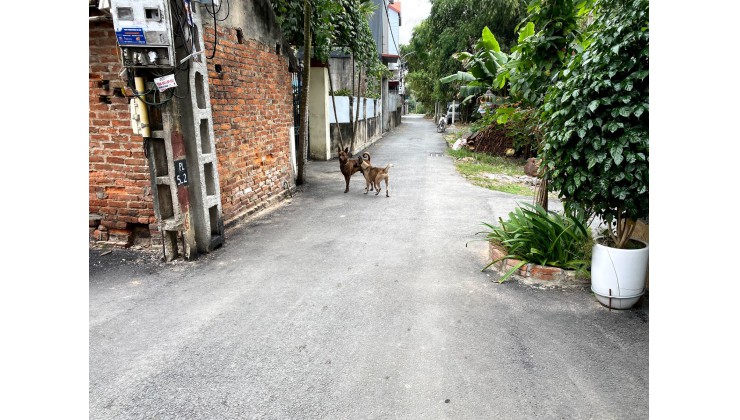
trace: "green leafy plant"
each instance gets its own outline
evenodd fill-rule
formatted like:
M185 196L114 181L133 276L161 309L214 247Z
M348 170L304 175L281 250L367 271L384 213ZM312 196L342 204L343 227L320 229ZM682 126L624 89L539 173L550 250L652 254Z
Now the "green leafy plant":
M549 173L551 191L558 191L566 206L583 208L603 220L609 227L609 236L617 248L624 248L628 243L637 219L648 217L649 205L649 61L648 0L619 1L615 0L599 0L594 3L594 22L589 26L585 50L573 56L556 84L548 90L542 114L545 125L542 153L542 163Z
M514 149L525 154L528 157L536 154L540 147L542 139L542 135L540 121L540 114L537 108L522 105L520 101L511 105L496 108L493 117L496 123L503 127L508 137L512 139Z
M401 46L402 55L414 50L414 53L407 58L409 73L406 78L408 89L416 95L418 101L424 104L425 109L434 110L436 102L444 104L454 99L459 102L465 97L459 96L457 83L442 84L438 79L462 70L460 61L452 57L454 53L461 51L472 51L481 35L481 29L486 26L495 34L501 50L507 51L516 40L515 26L526 13L526 4L520 0L436 0L432 2L429 16L414 28L408 46Z
M557 79L558 73L573 53L582 49L581 25L591 6L592 0L531 0L526 8L528 14L517 27L518 40L508 55L502 51L493 33L485 26L472 54L462 50L452 56L462 63L466 71L460 71L440 79L441 83L464 83L467 89L479 87L477 91L471 91L468 95L480 94L480 87L488 88L502 96L502 103L493 109L493 116L485 115L475 125L478 130L494 124L501 124L517 151L528 156L536 155L542 144L542 123L540 116L542 103L548 87Z
M376 44L373 38L368 19L375 7L371 0L308 0L311 6L310 25L311 30L312 56L323 62L327 61L332 50L343 50L350 53L362 63L375 61L377 54ZM303 0L273 0L271 4L284 36L288 43L297 47L303 45L305 32L304 23L304 11L305 5Z
M508 81L511 96L523 102L525 106L539 107L542 103L547 89L553 81L558 70L563 67L573 52L581 49L581 39L580 22L588 2L583 0L531 0L527 8L528 15L518 26L518 42L513 48L504 70L498 73L497 82L501 87Z
M494 260L485 267L481 271L500 261L507 259L515 259L521 261L501 277L498 282L503 282L524 265L530 263L580 271L585 271L590 261L590 252L593 241L591 233L581 215L566 210L563 214L545 210L542 206L525 203L521 203L519 207L510 213L507 221L499 218L500 226L483 223L489 230L477 233L486 235L484 239L504 249L507 255Z
M353 96L352 92L348 89L345 88L334 91L330 94L332 94L336 96Z
M461 62L466 71L457 71L456 73L440 78L440 82L444 84L455 82L463 82L465 87L479 87L488 88L493 87L498 73L502 70L508 61L509 57L506 53L502 52L500 46L492 32L485 26L482 31L481 37L477 42L473 53L464 51L453 54L453 57ZM473 94L483 93L479 90L474 90ZM472 95L468 95L467 100L469 100Z

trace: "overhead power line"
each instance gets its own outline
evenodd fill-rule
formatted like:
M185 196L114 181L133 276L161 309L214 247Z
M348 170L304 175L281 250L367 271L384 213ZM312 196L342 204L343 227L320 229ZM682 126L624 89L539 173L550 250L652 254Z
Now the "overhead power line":
M396 48L397 55L400 55L400 50L397 43L396 44L395 38L393 32L391 28L390 17L389 19L388 9L389 5L385 3L388 0L383 0L385 13L387 20L389 24L389 32L390 32L393 43ZM381 50L381 54L382 56L382 52Z

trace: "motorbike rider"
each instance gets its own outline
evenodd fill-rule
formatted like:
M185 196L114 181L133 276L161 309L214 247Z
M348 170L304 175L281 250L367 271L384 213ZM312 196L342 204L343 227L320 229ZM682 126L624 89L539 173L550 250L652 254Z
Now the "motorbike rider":
M439 120L438 122L437 129L438 127L438 132L444 132L446 129L446 116L442 115Z

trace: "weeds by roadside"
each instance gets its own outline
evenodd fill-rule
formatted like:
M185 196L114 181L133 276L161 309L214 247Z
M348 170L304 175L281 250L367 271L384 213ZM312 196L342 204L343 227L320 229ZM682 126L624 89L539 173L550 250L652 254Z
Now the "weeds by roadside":
M483 153L475 153L466 148L455 150L451 148L455 141L463 135L462 130L456 130L444 137L448 145L447 154L452 157L458 172L475 185L494 190L512 194L529 196L535 193L534 179L526 175L524 171L525 160L494 156Z

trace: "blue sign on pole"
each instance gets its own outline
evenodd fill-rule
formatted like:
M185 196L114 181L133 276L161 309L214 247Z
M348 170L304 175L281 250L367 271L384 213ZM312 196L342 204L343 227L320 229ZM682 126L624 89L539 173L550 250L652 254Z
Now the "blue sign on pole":
M119 45L145 45L147 44L143 29L141 28L123 28L117 32L116 30L116 35Z

